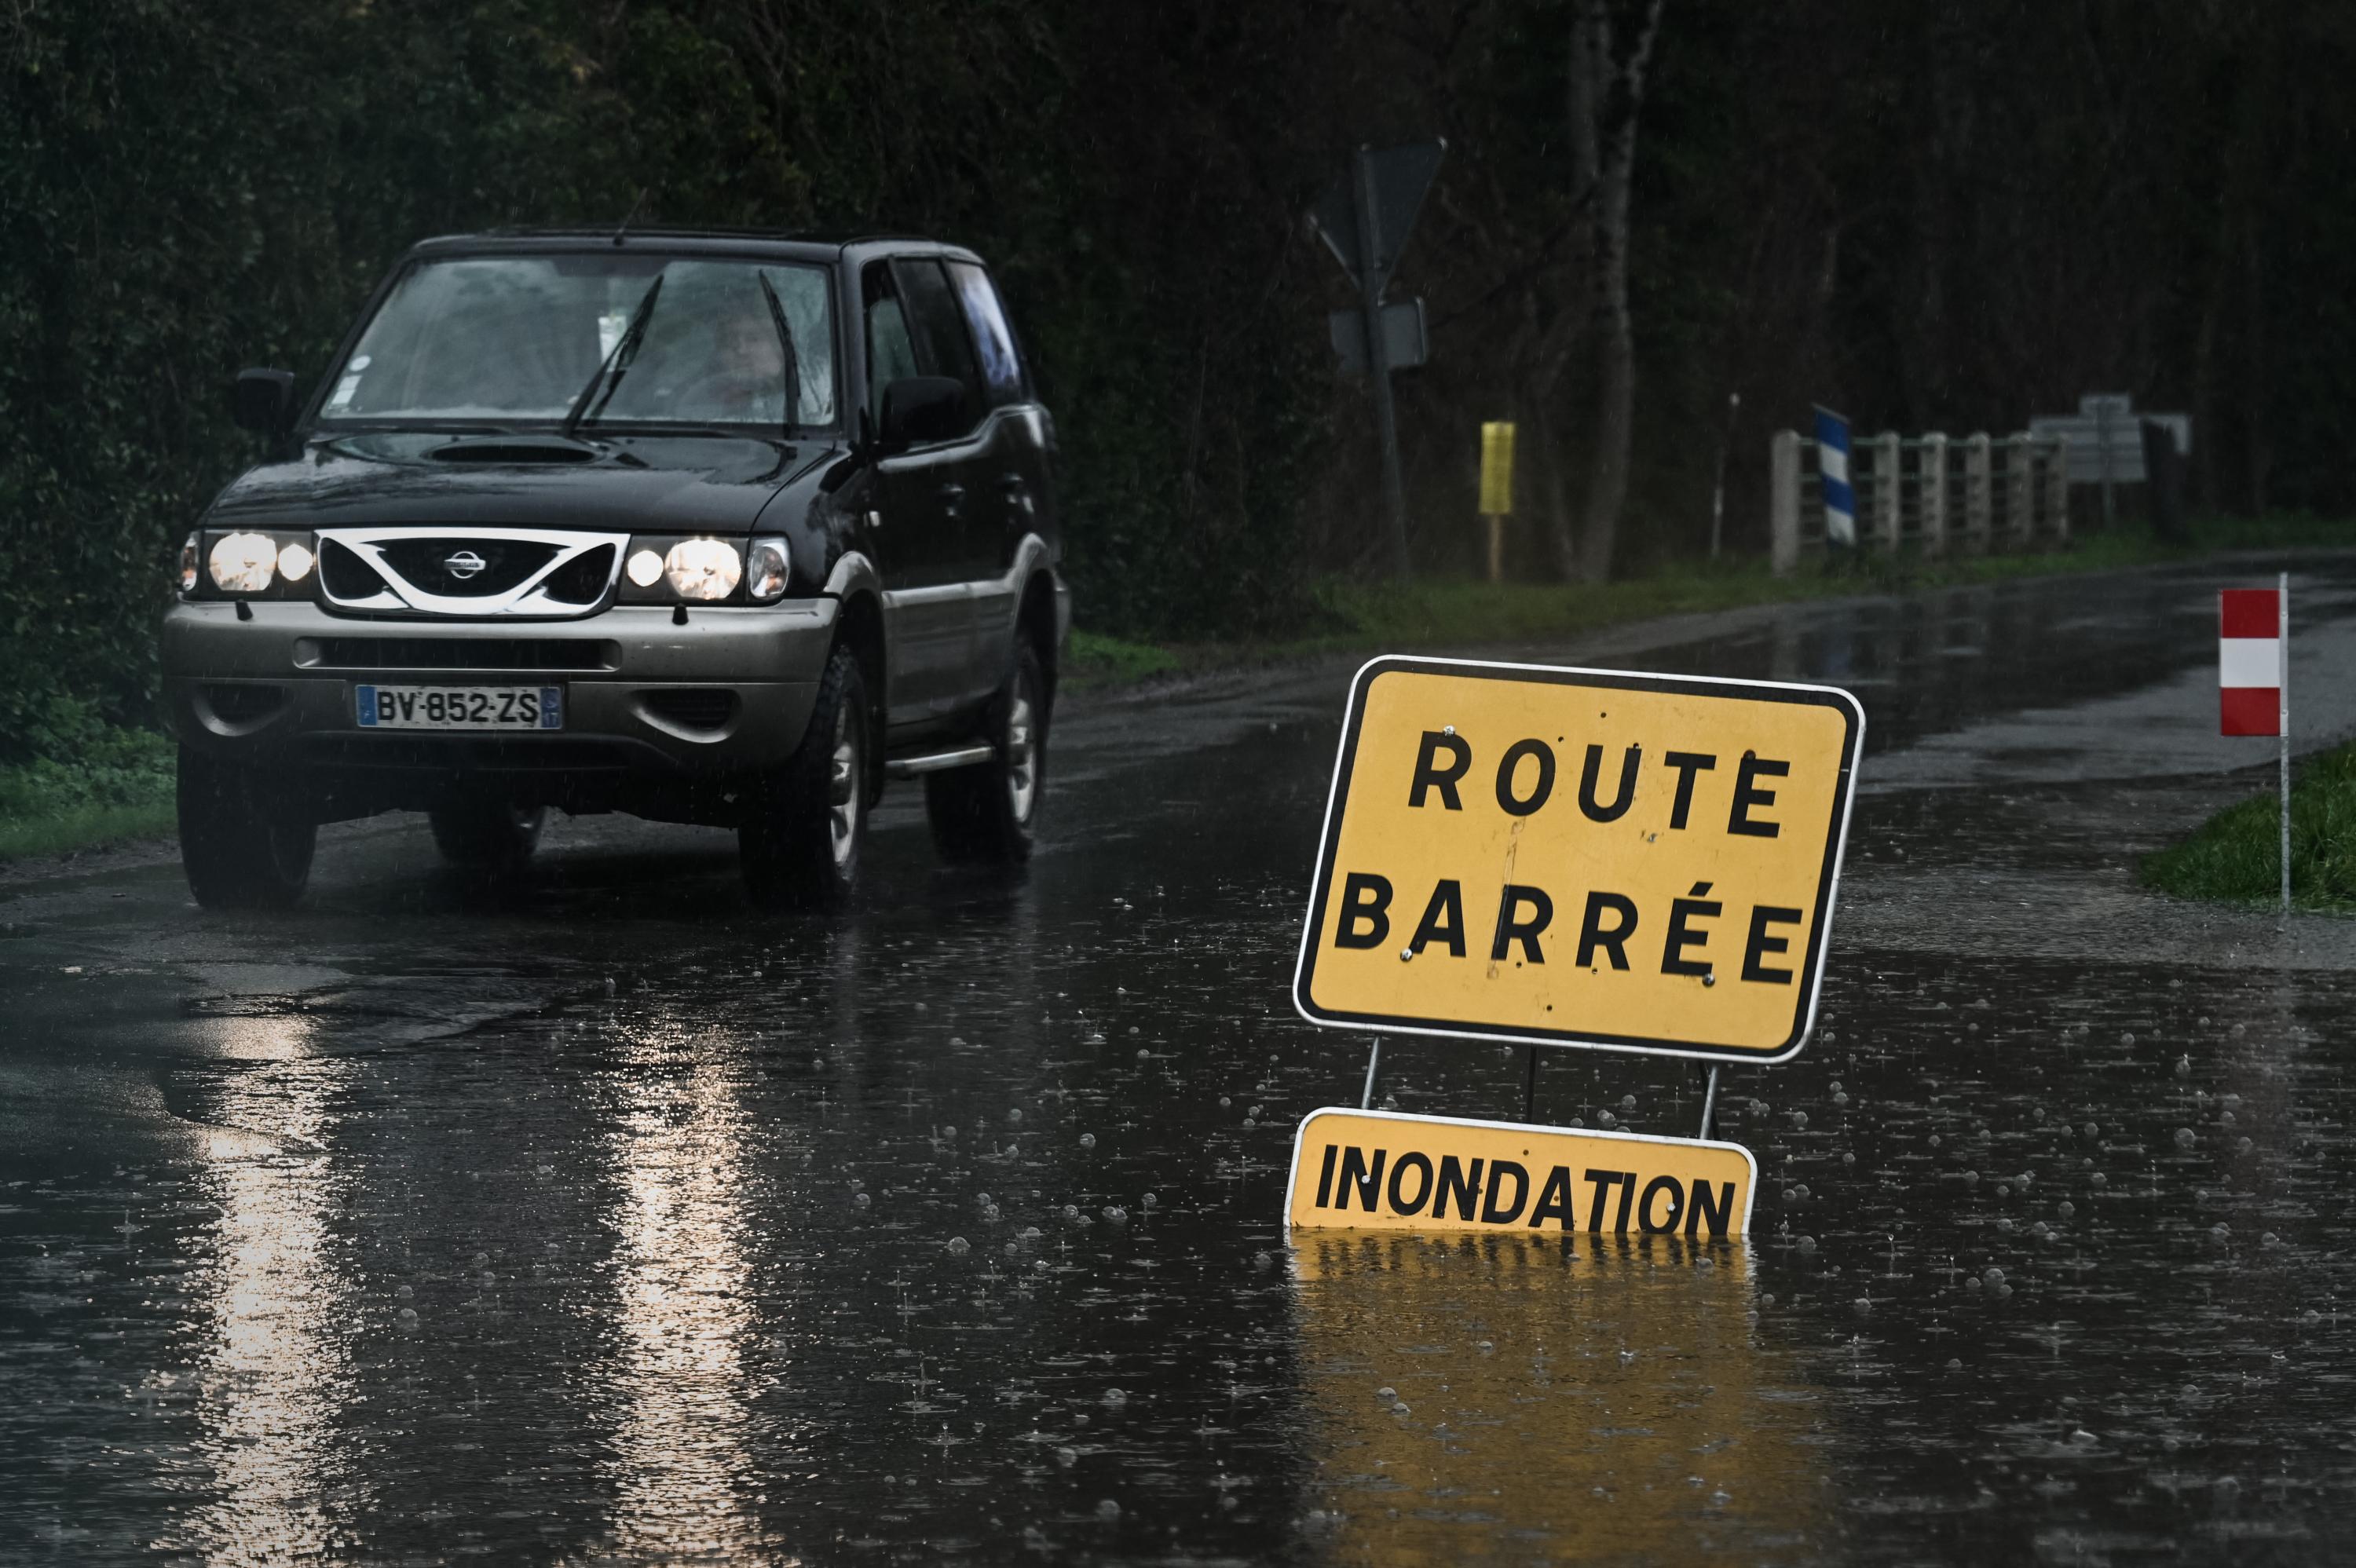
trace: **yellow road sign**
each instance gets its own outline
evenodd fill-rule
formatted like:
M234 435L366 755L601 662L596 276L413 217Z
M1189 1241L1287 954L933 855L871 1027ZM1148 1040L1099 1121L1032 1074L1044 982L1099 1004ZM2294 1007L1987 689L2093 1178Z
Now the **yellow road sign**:
M1480 478L1480 510L1484 516L1502 517L1513 513L1512 483L1516 427L1510 421L1491 421L1483 423Z
M1864 717L1848 693L1821 687L1388 656L1366 664L1354 684L1294 983L1296 1008L1313 1024L1763 1062L1796 1055L1812 1026Z
M1307 1115L1296 1135L1286 1219L1292 1229L1458 1230L1679 1236L1690 1241L1719 1240L1747 1234L1756 1166L1749 1151L1734 1144L1367 1111L1321 1109Z

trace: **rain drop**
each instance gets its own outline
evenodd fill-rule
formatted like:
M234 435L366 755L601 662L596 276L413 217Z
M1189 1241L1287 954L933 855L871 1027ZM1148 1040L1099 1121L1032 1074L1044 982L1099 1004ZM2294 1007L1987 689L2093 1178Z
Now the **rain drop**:
M2188 1127L2179 1127L2173 1135L2173 1141L2179 1149L2190 1150L2196 1146L2197 1136L2193 1130Z
M970 1245L965 1238L960 1236L951 1238L947 1244L947 1250L952 1256L962 1256L970 1252Z
M1092 1149L1096 1145L1096 1139L1093 1134L1083 1133L1078 1139L1079 1147L1084 1149Z

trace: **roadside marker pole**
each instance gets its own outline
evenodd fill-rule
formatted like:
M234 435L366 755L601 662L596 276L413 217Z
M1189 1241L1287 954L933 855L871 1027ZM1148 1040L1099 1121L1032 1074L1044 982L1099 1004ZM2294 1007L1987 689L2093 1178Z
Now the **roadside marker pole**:
M2279 762L2281 908L2286 918L2291 909L2290 795L2290 724L2288 698L2289 659L2288 572L2279 573L2277 596L2278 616Z
M2288 573L2284 571L2274 589L2226 589L2220 592L2220 733L2227 736L2277 737L2278 743L2279 830L2278 846L2281 910L2286 918L2291 910L2291 819Z

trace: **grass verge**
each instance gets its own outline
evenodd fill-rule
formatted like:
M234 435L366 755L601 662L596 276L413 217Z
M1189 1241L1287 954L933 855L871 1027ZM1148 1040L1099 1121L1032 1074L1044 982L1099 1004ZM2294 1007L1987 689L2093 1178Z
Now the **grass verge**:
M2145 530L2128 528L2075 538L2067 548L2030 553L1931 560L1915 558L1868 558L1846 571L1814 563L1787 577L1775 577L1762 560L1685 563L1605 584L1505 583L1437 578L1401 584L1327 581L1312 590L1312 630L1294 636L1202 642L1142 642L1075 631L1063 674L1076 690L1117 687L1155 675L1201 672L1353 651L1396 651L1565 638L1641 619L1768 604L2126 569L2195 560L2228 549L2356 547L2356 521L2289 516L2203 522L2186 544L2163 543Z
M175 750L169 739L154 731L94 726L79 736L68 759L44 758L22 764L0 767L0 861L166 833L174 827Z
M2271 791L2218 812L2180 843L2145 858L2140 872L2147 884L2181 898L2276 907L2280 894L2279 796ZM2291 868L2294 907L2318 911L2356 913L2356 742L2351 742L2295 764L2291 806Z

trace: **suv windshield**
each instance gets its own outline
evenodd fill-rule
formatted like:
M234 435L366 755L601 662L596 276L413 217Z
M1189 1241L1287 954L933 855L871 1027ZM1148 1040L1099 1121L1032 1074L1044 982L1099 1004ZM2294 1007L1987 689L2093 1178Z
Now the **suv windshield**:
M585 252L425 260L402 275L332 381L320 416L323 422L562 421L594 378L603 381L587 404L593 424L752 425L776 429L832 425L836 418L834 343L828 275L819 266ZM615 353L640 306L648 305L634 347Z

